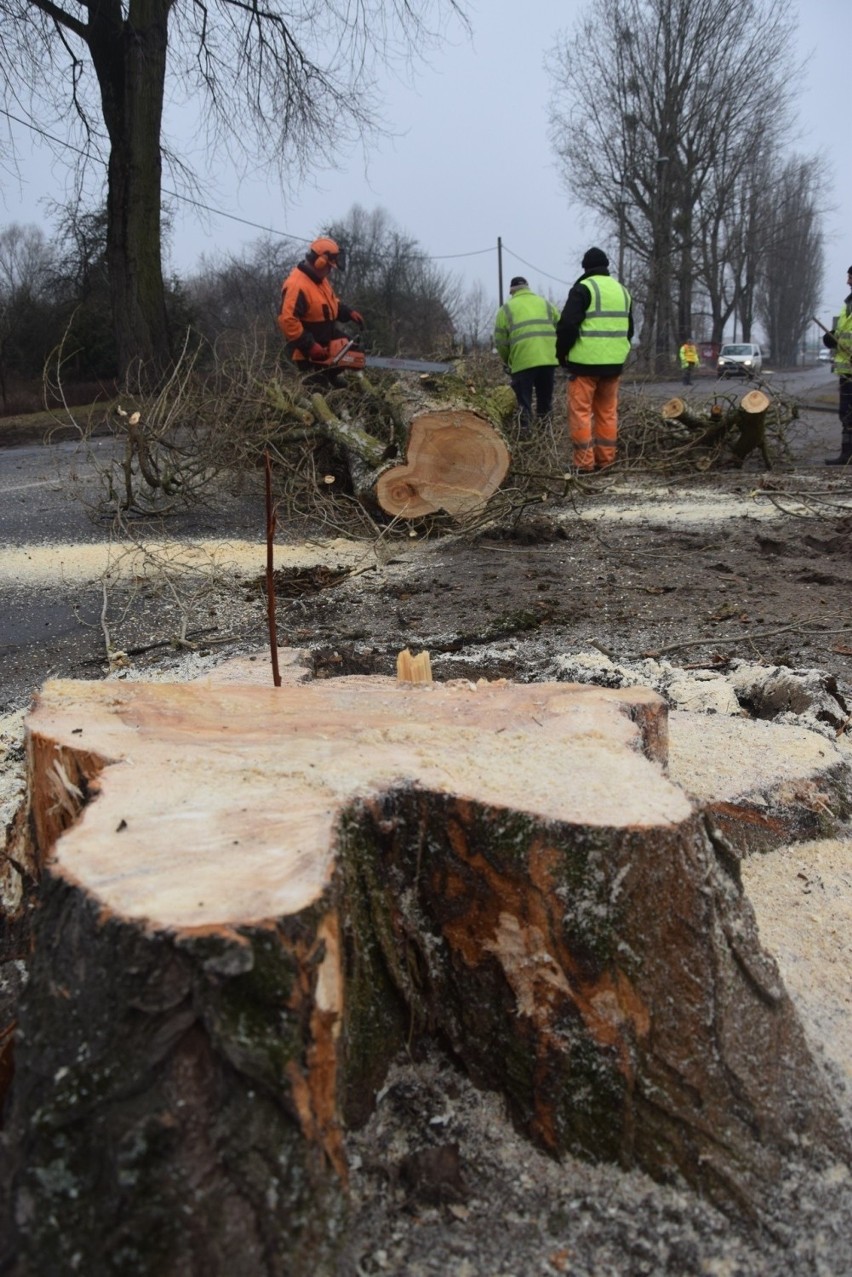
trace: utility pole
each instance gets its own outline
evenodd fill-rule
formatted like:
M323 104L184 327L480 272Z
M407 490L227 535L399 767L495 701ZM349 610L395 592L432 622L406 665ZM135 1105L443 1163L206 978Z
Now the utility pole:
M502 306L504 300L503 287L503 271L502 248L502 238L498 236L497 243L498 265L498 291L499 305Z

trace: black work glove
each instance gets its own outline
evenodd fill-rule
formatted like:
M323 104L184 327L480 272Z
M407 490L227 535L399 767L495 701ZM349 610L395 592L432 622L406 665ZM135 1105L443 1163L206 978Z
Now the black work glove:
M320 363L324 362L328 359L329 351L327 347L315 342L306 353L309 360L313 362Z
M836 338L830 333L825 333L822 338L823 344L830 349L836 349L838 345Z

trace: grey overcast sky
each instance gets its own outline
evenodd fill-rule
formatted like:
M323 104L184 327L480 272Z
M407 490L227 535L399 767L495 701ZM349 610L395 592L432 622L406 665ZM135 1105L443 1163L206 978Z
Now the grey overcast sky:
M557 31L570 28L589 0L532 0L527 9L516 0L468 0L473 35L469 39L454 27L449 41L417 69L412 86L389 76L384 86L384 113L398 136L376 145L365 162L360 152L341 159L339 171L322 172L315 184L282 192L276 177L237 180L227 160L208 175L200 200L230 218L176 200L170 267L182 275L191 273L202 257L237 253L266 230L309 240L328 222L344 216L355 202L370 210L380 207L440 265L460 277L466 287L481 281L488 299L498 299L497 240L502 238L504 286L513 274L523 273L534 288L560 301L578 272L582 251L594 242L616 254L590 214L571 204L559 180L548 145L547 103L551 85L542 65ZM848 138L848 61L852 38L852 0L795 0L800 19L796 60L807 59L797 113L800 136L792 149L826 156L833 183L819 197L830 208L825 221L825 272L819 318L828 323L845 295L846 268L852 263L852 168ZM4 176L0 226L12 221L41 224L49 231L44 200L65 200L69 195L54 155L37 137L16 126L15 134L23 160L18 181Z

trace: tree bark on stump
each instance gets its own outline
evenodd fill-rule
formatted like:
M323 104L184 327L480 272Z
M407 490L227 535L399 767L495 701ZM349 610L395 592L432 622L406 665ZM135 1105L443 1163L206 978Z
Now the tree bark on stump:
M722 1206L754 1215L792 1147L849 1151L837 1113L771 960L761 951L734 858L664 771L667 741L665 702L646 689L459 683L400 686L392 679L356 677L278 688L212 681L186 685L48 683L28 723L29 807L19 838L42 882L33 918L31 972L21 1012L2 1171L7 1269L17 1277L77 1271L174 1274L318 1274L330 1272L346 1224L344 1127L367 1117L390 1060L414 1033L447 1040L478 1083L502 1090L518 1125L543 1147L641 1167L660 1178L681 1178Z
M760 451L766 469L771 469L771 461L768 451L765 433L765 419L771 401L765 393L759 390L751 390L744 395L740 402L736 424L739 431L739 437L734 443L731 450L741 463L755 449Z

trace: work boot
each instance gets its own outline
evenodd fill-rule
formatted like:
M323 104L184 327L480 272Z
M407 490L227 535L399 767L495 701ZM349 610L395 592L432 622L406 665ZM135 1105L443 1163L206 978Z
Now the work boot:
M841 451L839 456L835 458L828 458L824 459L824 464L832 466L844 466L852 462L852 429L844 428L842 432Z

